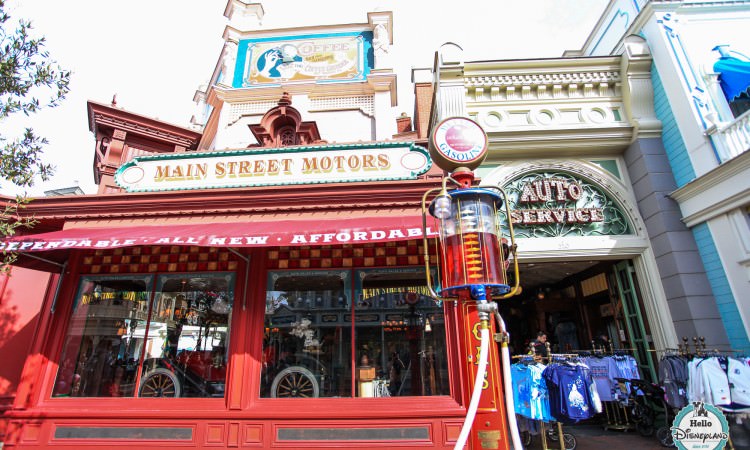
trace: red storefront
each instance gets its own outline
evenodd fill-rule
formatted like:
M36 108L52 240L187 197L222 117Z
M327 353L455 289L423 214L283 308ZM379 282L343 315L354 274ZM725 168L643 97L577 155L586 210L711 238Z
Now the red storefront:
M280 147L220 153L180 152L175 135L188 132L113 107L90 103L89 110L97 141L110 141L96 171L103 195L37 198L26 211L40 221L33 233L4 242L4 248L21 252L17 265L43 270L46 287L37 327L12 407L6 412L5 448L108 448L137 445L156 448L273 447L369 448L373 447L448 448L456 440L465 416L476 364L472 359L472 307L438 302L427 295L424 256L435 248L423 249L422 194L441 185L442 173L432 166L425 148L408 141ZM408 165L409 176L397 181L386 180L132 193L111 193L112 170L140 148L170 147L178 149L135 159L138 170L148 174L150 161L165 182L185 182L188 167L203 167L200 158L220 158L206 167L233 167L224 158L241 155L251 168L256 160L289 159L288 168L302 161L342 154L351 167ZM488 440L497 442L505 435L498 375L494 369L480 411L494 417ZM286 95L259 125L274 139L279 122L308 134ZM428 247L435 246L435 225L428 221ZM497 368L497 355L492 351L489 363ZM307 139L297 130L296 143Z
M110 105L88 102L89 127L95 136L94 173L98 195L36 198L24 212L40 221L32 231L2 242L3 249L19 252L18 267L30 269L38 289L15 285L41 306L14 396L4 408L5 448L112 448L130 446L154 448L453 448L464 423L480 356L476 304L435 301L426 284L436 278L437 225L431 217L423 223L423 195L442 186L443 171L434 166L426 148L429 86L417 87L416 132L382 113L395 106L395 75L387 66L392 14L368 13L368 23L328 27L324 34L288 29L273 35L240 31L240 25L263 14L261 5L230 1L225 14L233 21L225 33L227 43L208 90L197 95L204 114L201 131L172 125ZM471 448L502 448L508 441L497 352L490 351L488 372L471 439ZM286 89L302 100L298 111ZM333 137L319 130L336 130Z

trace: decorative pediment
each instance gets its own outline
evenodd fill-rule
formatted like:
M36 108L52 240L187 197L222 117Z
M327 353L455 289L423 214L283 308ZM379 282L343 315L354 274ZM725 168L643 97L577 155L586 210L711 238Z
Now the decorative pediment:
M298 110L291 106L291 97L289 93L285 92L275 107L269 110L262 118L260 124L248 126L256 138L260 147L282 147L296 145L307 145L324 142L321 138L315 121L302 121L301 115Z

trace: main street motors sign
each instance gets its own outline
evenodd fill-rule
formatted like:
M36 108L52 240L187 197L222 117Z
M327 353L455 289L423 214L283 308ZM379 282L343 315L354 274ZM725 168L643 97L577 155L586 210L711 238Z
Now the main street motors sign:
M408 142L387 142L364 144L346 144L269 149L248 149L216 152L167 154L161 155L138 156L118 169L115 175L116 183L129 192L139 192L265 186L300 184L310 184L414 179L430 170L431 162L427 150Z

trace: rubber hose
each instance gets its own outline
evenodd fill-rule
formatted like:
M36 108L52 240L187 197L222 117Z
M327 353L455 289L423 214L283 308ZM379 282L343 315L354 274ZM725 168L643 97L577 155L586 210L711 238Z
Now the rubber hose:
M506 410L512 443L515 450L523 450L524 448L522 444L516 418L513 397L513 389L511 376L510 353L506 342L501 347L501 355L503 371L504 391L506 406ZM501 333L507 336L506 325L498 310L494 312L498 321Z
M489 331L488 327L482 327L480 331L481 341L480 347L479 364L472 394L466 417L460 433L453 450L462 450L468 438L476 413L483 388L488 358L489 348Z

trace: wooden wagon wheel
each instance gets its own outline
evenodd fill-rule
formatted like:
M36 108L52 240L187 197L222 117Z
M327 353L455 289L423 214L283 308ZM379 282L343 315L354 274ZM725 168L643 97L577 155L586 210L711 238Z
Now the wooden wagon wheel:
M173 372L163 368L157 368L147 373L141 382L139 393L139 397L179 397L181 393L181 386L179 381Z
M319 396L319 385L312 372L306 368L301 366L293 366L284 369L276 375L272 384L271 391L272 398L286 398L297 397L310 398Z

